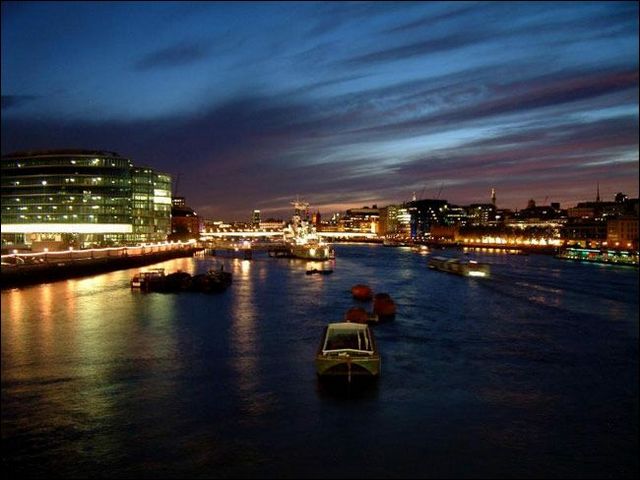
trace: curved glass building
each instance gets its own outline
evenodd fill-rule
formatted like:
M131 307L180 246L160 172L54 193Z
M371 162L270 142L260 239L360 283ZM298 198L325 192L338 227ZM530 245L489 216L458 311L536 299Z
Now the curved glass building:
M28 246L46 242L56 242L78 247L132 244L143 242L165 241L170 230L171 200L171 176L146 168L133 166L132 161L113 152L86 150L53 150L33 152L20 152L1 156L2 246Z

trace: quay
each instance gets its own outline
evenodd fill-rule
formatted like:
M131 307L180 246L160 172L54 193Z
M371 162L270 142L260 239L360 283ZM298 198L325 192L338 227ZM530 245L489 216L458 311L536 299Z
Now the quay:
M188 242L168 243L164 243L125 247L47 252L33 253L16 253L2 256L2 263L0 277L1 288L5 289L98 274L116 270L133 268L148 265L175 258L192 256L201 249L195 242Z

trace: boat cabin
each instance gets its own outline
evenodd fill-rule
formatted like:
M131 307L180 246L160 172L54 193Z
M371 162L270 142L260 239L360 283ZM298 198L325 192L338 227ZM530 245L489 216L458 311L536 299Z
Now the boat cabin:
M355 352L363 354L373 355L374 351L374 343L369 329L367 325L349 322L333 323L328 326L322 347L322 354L339 354L343 352Z

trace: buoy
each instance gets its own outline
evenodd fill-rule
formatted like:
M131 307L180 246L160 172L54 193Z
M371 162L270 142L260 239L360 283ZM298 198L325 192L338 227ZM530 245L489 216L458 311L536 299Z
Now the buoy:
M365 285L359 284L352 287L351 292L354 298L358 300L369 300L373 297L373 293L370 287Z
M346 312L345 316L345 320L349 322L358 323L367 323L368 319L368 314L363 307L352 307Z
M373 311L374 314L377 314L380 319L390 319L394 317L396 313L396 307L395 303L389 295L385 293L379 293L374 296Z

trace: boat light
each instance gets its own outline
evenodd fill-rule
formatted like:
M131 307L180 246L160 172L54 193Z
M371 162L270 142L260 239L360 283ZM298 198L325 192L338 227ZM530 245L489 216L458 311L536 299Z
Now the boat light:
M484 277L486 276L485 272L479 271L472 271L468 273L468 276L480 277Z

